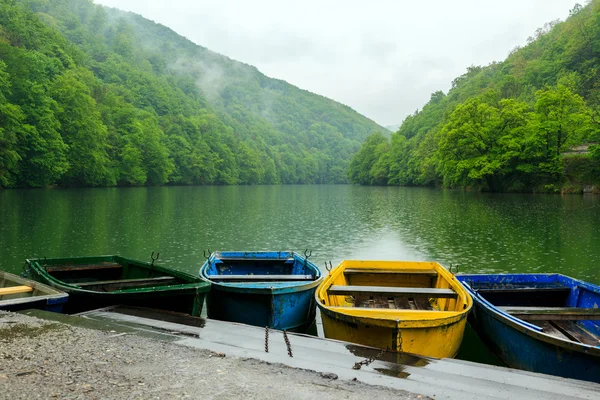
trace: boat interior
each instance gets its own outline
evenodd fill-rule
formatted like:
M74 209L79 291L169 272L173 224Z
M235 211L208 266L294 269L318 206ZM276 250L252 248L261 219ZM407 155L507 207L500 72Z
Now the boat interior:
M52 290L49 288L40 289L38 285L32 284L25 279L17 276L0 271L0 301L40 296L59 293L58 291Z
M406 268L400 268L391 265L386 269L384 262L378 262L371 267L362 263L354 266L351 261L345 261L340 273L333 277L332 284L327 288L328 301L330 306L385 310L457 311L467 307L466 303L461 300L449 281L440 273L433 263L405 263Z
M250 283L276 281L313 281L319 278L318 274L304 261L294 257L291 253L284 253L278 257L267 256L261 257L260 254L246 258L233 255L219 254L211 260L205 273L212 281L227 283L242 283L246 282Z
M50 260L40 260L36 262L51 276L62 282L78 286L83 289L93 291L110 292L118 290L133 289L170 285L185 284L189 282L167 273L162 269L153 268L149 265L115 257L111 259L81 260L67 262Z
M510 280L486 282L482 281L464 280L476 293L501 310L532 325L538 327L541 332L561 339L600 347L600 294L591 287L582 282L560 275L556 274L551 276L541 275L537 279L535 275Z

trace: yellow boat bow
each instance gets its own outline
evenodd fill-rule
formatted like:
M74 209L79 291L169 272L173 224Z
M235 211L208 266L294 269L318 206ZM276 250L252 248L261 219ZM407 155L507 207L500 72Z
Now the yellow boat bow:
M322 318L324 332L326 337L370 346L440 358L453 357L457 354L463 337L467 315L473 305L471 297L450 272L437 262L365 261L346 260L333 270L318 288L315 294Z

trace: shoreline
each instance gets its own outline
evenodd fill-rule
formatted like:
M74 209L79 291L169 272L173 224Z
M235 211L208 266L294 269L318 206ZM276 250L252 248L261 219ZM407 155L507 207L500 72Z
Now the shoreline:
M101 331L39 319L25 315L0 311L0 387L5 398L17 399L46 398L80 399L87 398L131 399L140 398L182 398L243 399L247 398L268 399L294 398L305 399L364 399L370 397L381 399L429 399L426 396L358 382L338 379L336 375L289 367L282 364L265 362L252 358L243 358L154 339L110 331Z

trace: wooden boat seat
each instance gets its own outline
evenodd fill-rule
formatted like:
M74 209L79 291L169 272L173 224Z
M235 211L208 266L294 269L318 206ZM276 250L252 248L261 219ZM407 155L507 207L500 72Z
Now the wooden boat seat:
M274 258L237 258L217 257L216 260L225 261L235 261L241 263L246 263L255 261L268 262L281 262L288 263L293 262L296 260L292 257L293 258L278 258L280 259Z
M121 286L119 287L128 286L140 286L152 284L164 285L166 283L170 283L176 281L176 278L171 276L159 276L161 277L146 278L128 279L124 279L101 281L81 282L72 284L82 287L97 286Z
M600 320L600 308L577 308L555 307L528 307L512 306L510 307L497 307L500 309L519 318L535 321L542 320Z
M434 277L438 275L436 271L434 270L407 269L395 269L391 270L375 269L356 269L348 268L344 270L344 274L348 275L357 274L405 274L424 275Z
M339 286L333 285L328 290L328 294L333 295L356 295L363 294L384 295L395 296L416 297L439 298L457 298L457 293L451 289L428 288L416 287L390 287L368 286Z
M71 265L51 266L45 267L46 271L50 273L55 272L82 271L87 270L113 269L122 268L122 265L117 263L111 262L102 262L94 264Z
M571 290L571 288L562 286L536 287L523 287L515 286L513 287L485 288L477 288L473 289L478 293L483 294L494 294L533 293L560 294L569 293Z
M18 286L6 287L0 288L0 296L14 294L25 293L32 292L33 288L29 286L21 285L23 286Z
M244 281L308 281L315 280L315 277L312 275L210 275L209 278L216 281L233 281L237 280Z

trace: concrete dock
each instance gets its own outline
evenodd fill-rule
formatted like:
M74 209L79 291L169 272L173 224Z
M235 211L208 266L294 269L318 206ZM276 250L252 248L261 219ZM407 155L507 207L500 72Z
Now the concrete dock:
M176 316L162 321L156 320L154 315L144 310L126 307L89 311L80 316L68 316L37 311L29 311L25 313L40 318L111 333L113 340L126 336L133 336L181 347L207 350L216 355L241 360L255 360L301 370L314 371L329 382L335 381L337 385L363 383L359 390L374 390L369 396L375 396L375 392L386 389L397 398L477 399L600 399L600 384L573 380L451 359L434 359L399 353L382 353L377 349L300 334L288 334L288 345L282 332L270 330L266 339L266 329L219 321L196 318L192 321L179 321ZM293 380L277 382L265 375L264 380L269 385L293 385ZM290 391L287 398L303 398L302 393ZM232 389L230 397L225 392L223 398L235 398L236 391ZM325 387L323 395L328 393Z

